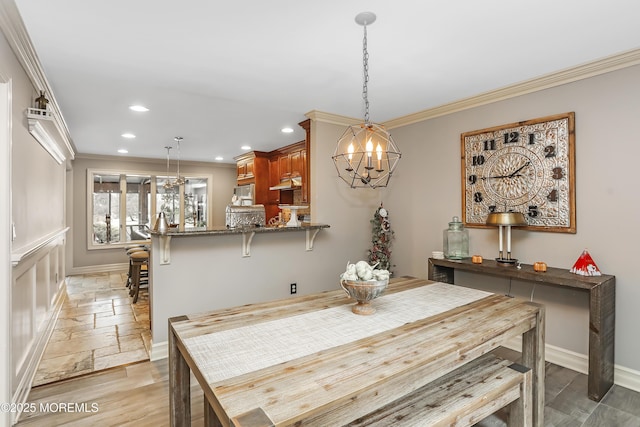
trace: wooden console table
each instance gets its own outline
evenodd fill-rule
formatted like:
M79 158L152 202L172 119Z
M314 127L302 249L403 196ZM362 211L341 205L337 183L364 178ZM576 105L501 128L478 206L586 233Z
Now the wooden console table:
M470 259L460 260L439 259L429 258L428 263L428 279L436 281L454 284L454 271L458 270L519 280L530 281L552 286L566 287L589 292L589 354L588 395L591 400L600 401L613 384L614 380L615 305L615 276L611 275L591 276L582 276L571 273L567 269L547 268L547 272L535 272L532 265L521 264L521 269L512 266L504 266L493 260L484 260L482 264L473 264Z

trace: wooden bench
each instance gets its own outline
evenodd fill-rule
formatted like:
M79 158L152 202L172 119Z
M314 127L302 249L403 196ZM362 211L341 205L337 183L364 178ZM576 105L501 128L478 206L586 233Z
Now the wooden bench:
M510 404L508 426L532 426L532 403L531 370L491 354L487 354L466 364L443 377L375 411L348 424L349 427L364 426L372 427L439 426L471 426L504 407Z

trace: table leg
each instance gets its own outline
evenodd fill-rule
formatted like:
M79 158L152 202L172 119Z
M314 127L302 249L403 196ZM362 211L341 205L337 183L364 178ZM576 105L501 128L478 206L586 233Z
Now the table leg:
M170 389L169 393L170 399L170 422L172 427L179 427L191 425L190 379L190 371L186 362L177 345L177 339L171 325L173 321L187 320L183 315L182 317L172 318L169 319L169 336L168 340L169 362L169 383Z
M535 327L523 334L522 355L522 364L532 369L532 392L533 426L544 427L545 367L545 315L544 306L538 304L530 303L536 305L539 309Z
M204 427L221 427L223 426L206 397L204 395Z
M589 360L588 393L589 398L595 401L601 400L614 383L614 350L615 328L615 277L597 286L591 288L589 298L590 312L589 327Z

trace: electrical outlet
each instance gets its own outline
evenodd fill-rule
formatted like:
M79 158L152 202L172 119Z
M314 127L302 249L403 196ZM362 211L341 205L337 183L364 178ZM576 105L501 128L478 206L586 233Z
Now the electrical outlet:
M290 293L292 294L296 294L297 292L297 284L295 283L291 283L290 286Z

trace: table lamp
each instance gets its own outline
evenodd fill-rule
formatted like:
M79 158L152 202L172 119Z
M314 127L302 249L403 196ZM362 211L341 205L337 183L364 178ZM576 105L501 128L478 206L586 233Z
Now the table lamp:
M526 219L522 213L518 212L493 212L488 215L486 222L486 225L495 226L499 226L499 257L495 259L497 262L505 264L515 264L517 259L511 259L511 226L524 226L528 225ZM506 229L506 257L504 257L503 244L503 236L505 227Z

